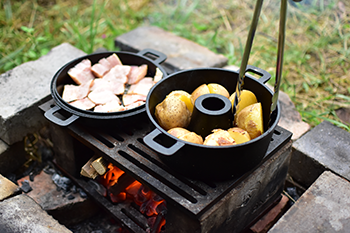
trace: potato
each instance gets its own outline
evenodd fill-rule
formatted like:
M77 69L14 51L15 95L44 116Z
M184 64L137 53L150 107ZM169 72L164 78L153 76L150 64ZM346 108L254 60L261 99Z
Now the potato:
M190 110L187 108L186 104L175 95L173 94L174 95L169 95L160 103L156 106L155 111L155 117L157 120L159 124L163 129L168 130L175 127L179 127L186 128L190 122L191 116Z
M236 126L240 128L247 131L248 132L251 139L253 139L263 134L264 130L263 129L263 117L262 106L260 102L248 106L241 110L238 114L236 120Z
M203 145L216 146L221 146L234 145L236 144L235 140L231 137L229 132L225 130L220 129L216 129L212 131L213 133L207 136L204 141Z
M168 129L168 133L180 139L185 141L199 144L203 144L203 138L195 133L183 128L177 127L175 128L173 128L169 130Z
M191 101L194 106L194 104L196 99L200 96L206 94L219 94L229 98L229 93L226 88L219 84L215 83L211 83L209 84L203 84L198 87L192 92L191 97Z
M184 102L185 102L186 105L189 110L190 110L190 111L192 115L193 109L193 105L191 101L191 95L185 91L181 90L175 90L177 91L173 91L168 95L174 95Z
M241 96L240 100L238 104L238 108L236 110L236 115L243 109L248 106L252 104L254 104L258 102L256 97L254 93L248 90L242 90L241 92ZM234 92L229 98L232 104L232 107L234 107L234 101L236 94L236 92Z
M227 130L232 138L235 140L236 144L238 144L246 142L250 140L252 140L251 139L248 132L242 129L237 127L234 127Z

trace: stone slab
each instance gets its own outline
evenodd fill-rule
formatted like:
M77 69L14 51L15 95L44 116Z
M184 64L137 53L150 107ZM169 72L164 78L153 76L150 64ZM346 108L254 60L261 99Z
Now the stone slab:
M208 67L222 67L227 64L228 60L224 55L217 54L198 44L157 27L151 26L143 26L115 38L115 44L116 46L125 51L137 52L147 48L150 48L161 52L167 55L167 59L163 66L173 71L193 68Z
M86 54L80 50L67 43L64 43L53 48L47 55L43 56L37 60L28 62L16 67L9 71L0 75L0 138L9 145L19 141L29 132L42 128L47 122L38 108L38 105L47 99L50 95L50 83L54 75L63 65L71 60Z
M42 171L40 174L36 175L33 181L30 181L28 176L24 177L17 181L20 187L22 184L22 182L27 181L32 189L32 190L26 194L33 199L37 203L41 206L41 208L50 214L62 224L67 225L71 225L77 223L90 217L97 213L97 207L90 199L81 197L79 193L70 192L66 193L62 190L58 190L52 179L52 175L46 173Z
M12 196L20 192L20 188L15 184L9 180L5 177L0 174L0 201L2 201L7 198Z
M349 197L350 189L350 182L329 171L325 171L316 181L298 200L276 224L270 229L269 233L291 233L300 232L317 233L321 232L334 233L344 233L349 232L350 226L350 201Z
M338 127L327 121L324 121L318 125L304 135L293 143L293 153L291 159L289 170L289 173L293 179L295 181L307 188L326 170L330 170L339 175L349 180L350 180L350 133Z
M58 223L58 221L48 214L32 199L24 194L22 194L5 200L0 203L0 232L3 233L33 232L38 233L65 233L72 232L64 226Z

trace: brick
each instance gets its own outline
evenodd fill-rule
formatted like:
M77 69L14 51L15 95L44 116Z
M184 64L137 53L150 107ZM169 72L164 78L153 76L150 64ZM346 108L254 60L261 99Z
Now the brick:
M278 233L282 232L287 233L303 232L314 233L319 232L336 233L349 232L350 226L350 201L349 197L350 189L350 182L329 171L322 173L322 174L286 213L271 229L268 233Z
M294 180L305 187L309 187L325 170L329 170L349 180L350 180L350 153L349 155L350 147L350 134L346 131L338 127L327 121L324 121L318 125L293 143L293 153L291 159L289 170L289 173Z
M22 194L5 200L0 203L0 232L5 233L25 232L48 233L65 233L72 232L64 226L58 223L58 221L48 214L32 199L24 194Z
M165 63L163 63L165 68L172 70L180 70L203 67L224 67L227 63L228 59L222 55L216 54L208 49L198 44L169 32L163 30L157 27L152 26L138 27L136 29L117 37L115 40L115 45L125 51L137 52L147 48L154 49L167 55L167 59Z
M9 180L5 177L0 174L0 201L2 201L7 198L12 196L20 192L20 190L18 186Z
M46 211L56 219L62 224L67 225L71 225L79 222L85 219L90 217L95 214L98 208L90 199L81 197L79 192L75 193L71 192L66 194L61 190L57 190L57 187L54 183L51 178L52 176L42 171L41 173L34 177L34 181L30 181L28 176L21 179L16 182L21 186L23 181L28 180L32 190L26 194L36 202ZM69 196L75 197L73 199L67 198Z
M29 132L35 131L43 127L48 122L38 108L38 105L48 99L50 95L50 83L56 71L69 61L86 54L67 43L64 43L52 49L47 55L43 56L37 60L28 62L16 67L9 71L0 75L0 138L9 145L19 141Z

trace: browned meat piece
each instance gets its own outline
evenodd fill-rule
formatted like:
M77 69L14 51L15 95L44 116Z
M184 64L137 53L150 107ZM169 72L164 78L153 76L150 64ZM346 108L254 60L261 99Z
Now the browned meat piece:
M148 93L152 86L154 85L153 78L147 77L146 77L142 79L136 84L131 85L128 91L128 94L137 94L147 96Z
M114 112L121 111L125 110L125 107L121 106L119 101L114 100L109 102L108 102L102 105L97 105L94 109L95 112Z
M73 106L80 109L87 110L91 109L95 107L95 103L94 103L89 99L86 97L85 98L74 101L70 103Z
M141 101L145 102L146 100L146 96L142 95L134 94L127 94L123 95L122 99L124 106L127 106L136 102Z
M62 99L67 102L71 102L77 100L85 98L88 94L92 85L93 80L91 80L81 85L78 85L66 84L64 87L62 95Z
M88 96L89 99L96 104L104 104L108 102L114 101L119 101L120 104L120 100L112 91L103 89L95 89L94 91L90 92L90 94Z
M117 65L123 65L118 56L114 53L115 54L113 54L108 57L107 56L107 60L111 65L113 67Z
M85 59L70 69L68 70L68 74L74 81L76 83L79 85L80 85L94 79L95 78L91 70L91 61L87 59Z
M146 64L144 64L140 66L131 66L131 70L128 76L128 84L135 84L139 82L140 80L146 76L148 67Z
M108 73L103 76L103 79L110 81L118 80L119 82L123 83L127 83L127 76L129 73L131 69L131 67L130 66L118 65L116 66L114 66Z

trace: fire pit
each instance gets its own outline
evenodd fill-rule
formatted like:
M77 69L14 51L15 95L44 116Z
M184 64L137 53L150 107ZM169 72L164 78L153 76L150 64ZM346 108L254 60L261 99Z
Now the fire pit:
M281 196L288 167L291 148L291 133L277 126L274 132L266 154L261 163L245 174L227 181L217 182L207 182L188 178L171 169L159 159L157 153L144 144L143 137L154 129L148 118L145 118L132 125L126 125L98 130L87 127L76 122L66 128L67 132L73 136L75 150L76 164L77 171L96 153L107 161L122 170L127 175L158 195L165 200L167 210L165 217L166 222L162 232L240 232L248 227L271 207ZM103 195L94 181L73 173L65 172L69 177L95 200L106 210L112 214L121 224L131 232L156 232L156 230L150 227L148 217L141 213L136 203L128 202L114 203ZM50 100L39 107L44 111L55 105L54 100Z

